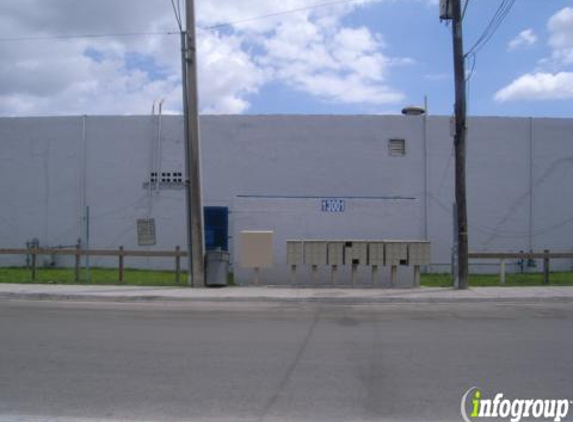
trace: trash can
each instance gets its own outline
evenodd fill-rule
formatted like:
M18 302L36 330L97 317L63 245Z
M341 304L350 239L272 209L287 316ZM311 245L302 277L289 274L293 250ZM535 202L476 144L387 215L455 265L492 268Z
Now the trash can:
M206 276L205 283L207 287L223 287L227 286L227 282L229 263L229 253L220 249L216 250L207 251L205 257L206 265Z

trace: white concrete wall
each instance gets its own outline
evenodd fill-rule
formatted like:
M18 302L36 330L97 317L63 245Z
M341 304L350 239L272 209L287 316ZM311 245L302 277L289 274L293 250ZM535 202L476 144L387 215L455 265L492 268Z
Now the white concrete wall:
M253 197L237 197L233 209L235 248L238 262L241 253L238 249L241 230L272 230L274 234L274 268L261 271L262 278L267 282L279 280L287 283L290 278L290 269L286 261L286 241L300 239L337 240L418 239L421 228L420 204L417 198L393 199L381 197L341 197L345 202L345 212L339 213L321 212L321 197L269 197L265 198ZM235 265L235 278L241 283L248 284L254 282L253 271ZM312 277L309 267L298 268L297 277L299 284L310 285ZM399 285L406 286L413 281L412 269L400 268ZM357 281L363 284L371 284L370 267L359 267ZM350 284L350 272L348 267L339 268L339 284ZM330 267L321 267L318 282L330 284ZM379 280L380 285L389 285L389 270L380 269Z
M230 234L234 236L242 229L255 229L272 223L283 238L292 237L333 238L343 236L354 238L424 237L424 119L420 117L386 116L202 116L203 181L205 205L230 206ZM158 250L185 245L184 191L153 191L150 196L142 185L148 178L157 141L158 118L146 117L87 117L84 148L82 117L48 118L0 118L0 245L4 247L23 247L26 241L36 236L44 246L73 245L79 236L85 241L82 217L84 203L90 207L90 246L94 248L137 247L135 219L149 215L157 220ZM483 251L556 250L573 250L573 194L570 182L573 170L573 119L471 118L469 125L468 154L468 194L471 250ZM428 118L428 230L432 246L432 271L448 271L452 235L453 169L452 144L447 117ZM164 117L161 156L162 171L183 171L182 117ZM345 197L349 208L341 215L325 215L317 205L322 197ZM388 153L388 138L406 138L407 156L391 157ZM133 259L127 266L172 267L171 261ZM277 264L284 263L283 240L277 246ZM3 264L23 264L24 257L3 258ZM573 263L564 260L553 268L571 269ZM495 266L476 266L472 269L496 270ZM91 261L95 265L113 264L101 259Z

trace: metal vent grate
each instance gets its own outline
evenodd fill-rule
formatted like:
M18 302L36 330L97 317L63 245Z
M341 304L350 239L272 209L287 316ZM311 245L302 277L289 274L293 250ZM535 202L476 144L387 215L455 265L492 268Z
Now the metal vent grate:
M389 152L390 156L405 156L406 154L406 143L404 139L390 139L388 143Z

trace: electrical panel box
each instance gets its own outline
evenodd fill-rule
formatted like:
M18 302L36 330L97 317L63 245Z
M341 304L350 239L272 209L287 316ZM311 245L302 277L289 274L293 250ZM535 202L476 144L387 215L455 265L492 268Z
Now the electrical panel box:
M145 219L138 219L137 222L138 246L152 246L156 245L156 236L155 219L151 218Z
M439 18L442 20L449 20L453 19L453 1L451 0L440 0L439 8L440 13Z
M241 267L248 268L265 268L272 267L273 263L273 231L241 231L240 236L240 261Z
M430 246L430 242L414 242L409 244L408 249L408 259L409 265L416 265L414 266L423 265L429 265L431 259Z
M327 241L304 241L304 263L307 265L319 266L320 265L327 265Z
M399 241L390 241L385 243L385 261L386 265L392 266L403 265L408 265L408 243Z
M290 266L299 266L303 264L303 242L299 241L287 240L287 264Z
M345 265L367 265L368 263L367 257L368 257L368 242L353 241L351 242L345 242Z
M385 266L385 247L384 242L370 242L368 245L369 265L374 266Z
M327 260L328 265L335 266L333 265L339 266L344 265L344 248L345 242L328 242L327 251L328 255Z

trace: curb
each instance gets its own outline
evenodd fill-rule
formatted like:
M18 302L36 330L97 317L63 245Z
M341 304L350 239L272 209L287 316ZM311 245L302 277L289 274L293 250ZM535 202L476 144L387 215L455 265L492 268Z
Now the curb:
M569 296L527 297L473 297L451 298L429 297L423 298L389 297L376 298L362 297L303 297L299 298L261 297L169 297L153 295L131 296L106 296L71 294L34 293L0 293L0 300L62 301L93 302L134 303L164 302L187 303L262 303L316 303L349 305L370 304L444 304L467 303L504 303L508 304L515 303L573 303L573 297Z

